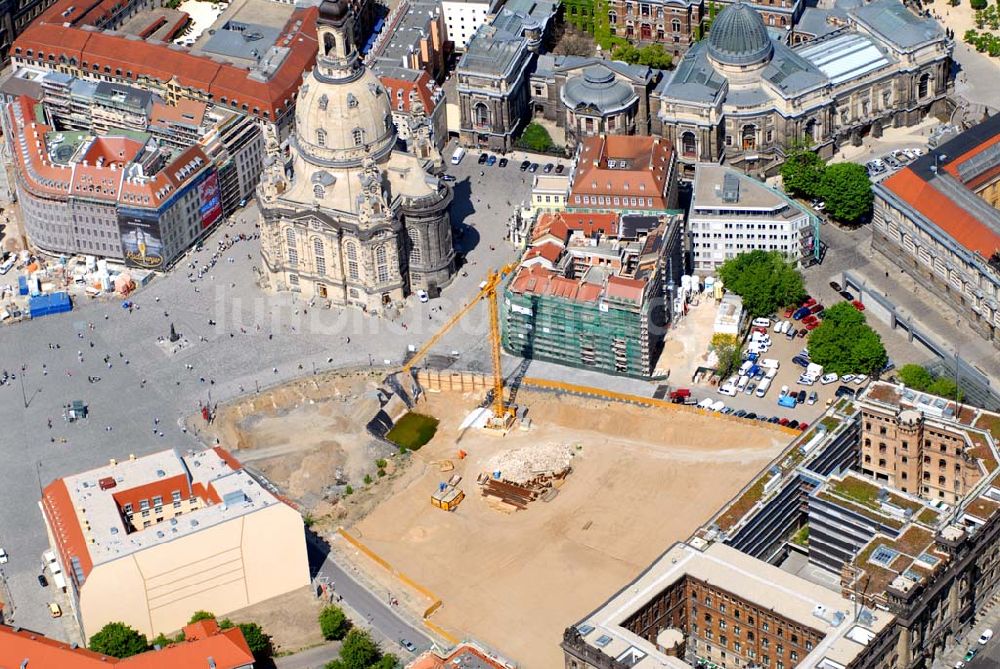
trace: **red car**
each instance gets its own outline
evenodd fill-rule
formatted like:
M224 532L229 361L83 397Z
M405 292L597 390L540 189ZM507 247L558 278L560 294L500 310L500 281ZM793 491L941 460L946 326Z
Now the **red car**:
M811 314L806 316L802 319L802 324L816 323L819 319L814 315Z
M803 338L807 335L809 330L808 327L799 331L798 336L799 338Z
M855 300L850 303L854 306L855 309L859 311L863 311L865 310L865 306L862 302L858 300Z
M811 307L816 304L816 300L812 297L808 297L802 304L801 306L806 307Z
M821 323L818 321L813 321L815 322L808 323L805 325L806 331L811 331L818 327Z
M818 303L811 306L809 310L811 314L816 314L826 309L822 303Z
M808 423L804 422L800 422L798 426L798 427L801 431L805 431L808 427Z
M788 306L784 313L784 318L786 319L790 319L795 311L796 311L796 307L794 306Z
M787 426L790 421L790 419L786 418L781 418L778 423L782 426Z

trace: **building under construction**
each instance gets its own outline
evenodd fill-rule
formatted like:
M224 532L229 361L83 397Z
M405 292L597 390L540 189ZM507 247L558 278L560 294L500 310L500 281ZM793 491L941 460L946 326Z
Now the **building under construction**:
M532 232L531 244L506 288L502 314L504 347L514 355L629 376L650 376L662 348L666 327L670 320L674 286L679 285L682 268L682 236L680 216L601 213L560 212L542 215Z

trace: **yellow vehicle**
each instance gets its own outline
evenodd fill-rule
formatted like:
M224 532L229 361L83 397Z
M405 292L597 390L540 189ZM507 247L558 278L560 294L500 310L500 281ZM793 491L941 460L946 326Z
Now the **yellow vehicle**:
M58 618L62 616L62 611L58 603L53 602L48 604L51 617Z

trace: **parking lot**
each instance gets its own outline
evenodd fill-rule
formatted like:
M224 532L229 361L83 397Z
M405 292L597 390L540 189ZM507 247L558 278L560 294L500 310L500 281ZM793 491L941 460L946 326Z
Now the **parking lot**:
M805 368L792 362L793 358L802 355L807 346L808 337L797 336L790 340L787 335L774 332L775 319L770 319L767 331L771 344L767 351L759 355L761 359L776 360L779 364L777 373L773 378L764 396L758 398L756 391L746 392L752 385L755 390L761 379L748 380L743 389L732 396L720 392L720 387L725 385L725 379L721 384L699 383L691 386L692 396L699 401L709 399L714 403L721 401L726 408L735 412L744 411L754 413L758 416L775 417L810 424L820 416L834 399L836 391L842 384L839 380L825 384L817 381L811 385L804 385L797 382ZM787 386L789 392L806 391L807 402L796 404L795 408L779 406L778 400L783 386ZM852 380L845 385L858 392L865 383L859 384ZM781 318L792 322L797 331L803 329L800 321ZM817 394L814 403L809 403L808 398L813 391Z
M909 164L925 153L924 149L917 147L907 147L907 148L891 150L866 162L865 167L871 181L876 183L888 177Z

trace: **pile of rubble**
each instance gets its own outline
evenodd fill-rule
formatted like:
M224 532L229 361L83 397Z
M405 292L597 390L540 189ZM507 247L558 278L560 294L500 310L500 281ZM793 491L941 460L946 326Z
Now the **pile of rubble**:
M487 462L487 471L478 476L483 495L499 503L498 509L507 510L525 509L528 503L539 498L548 501L554 498L557 489L571 471L572 448L566 445L554 444L538 444L500 453Z

